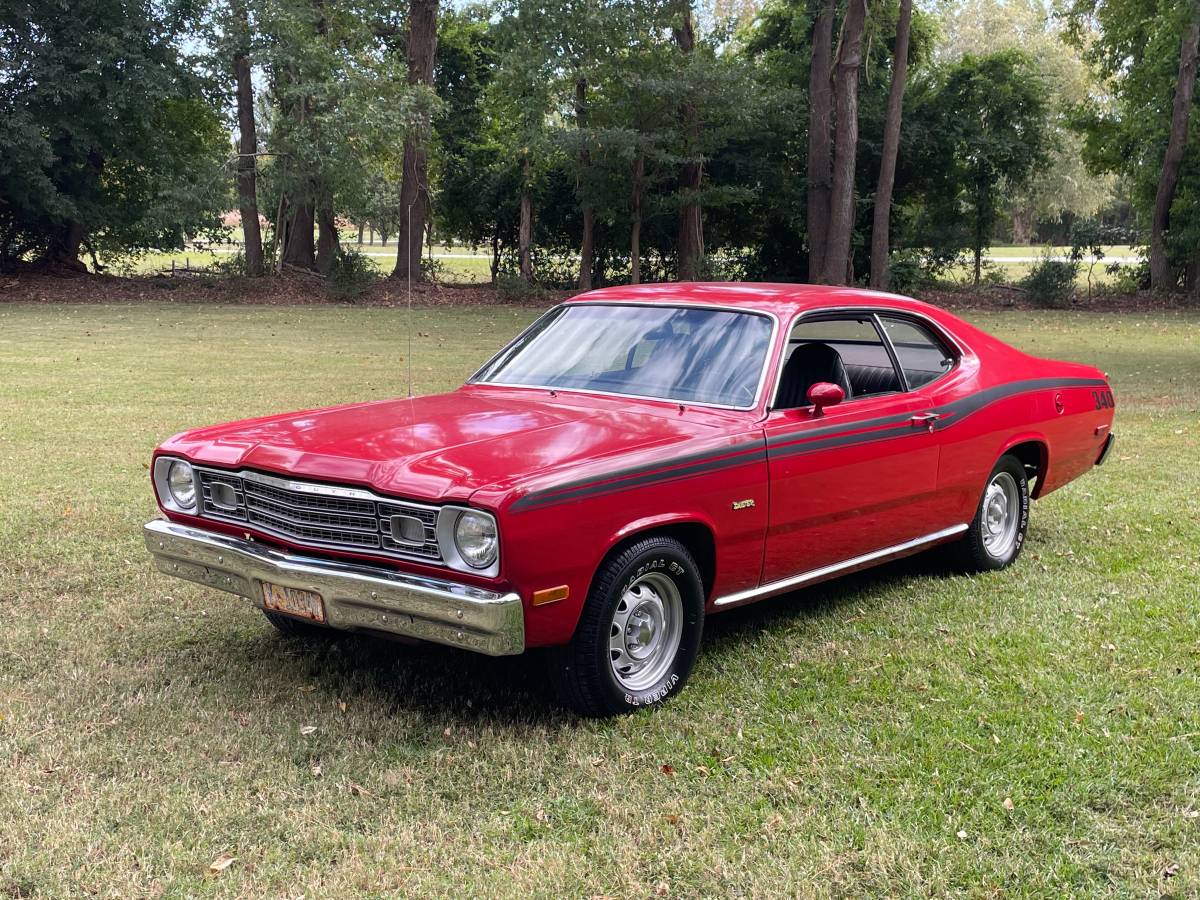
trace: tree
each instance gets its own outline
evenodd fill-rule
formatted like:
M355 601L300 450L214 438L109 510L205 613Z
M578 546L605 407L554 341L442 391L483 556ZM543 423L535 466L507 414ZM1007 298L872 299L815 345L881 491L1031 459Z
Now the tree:
M1095 216L1116 203L1115 180L1110 174L1090 171L1084 160L1083 139L1071 125L1082 98L1107 96L1107 87L1091 72L1078 47L1064 41L1064 22L1044 0L941 0L937 15L943 36L937 48L937 58L946 64L958 61L966 52L979 56L1016 48L1030 57L1046 90L1047 158L1023 188L1009 193L1006 213L1011 223L1011 240L1015 243L1029 243L1040 226L1065 236L1071 220Z
M887 290L889 279L889 240L891 209L897 156L899 148L903 100L906 85L912 11L912 0L900 0L900 12L896 32L896 39L883 139L878 184L875 195L871 250L871 286L881 290Z
M237 170L237 184L247 273L255 277L264 273L264 260L257 199L257 138L254 107L254 93L249 55L250 33L249 17L244 0L235 0L230 7L230 32L235 42L232 59L236 85L236 103L239 134Z
M855 214L855 164L858 140L858 82L867 9L867 0L850 0L837 53L835 68L835 132L829 226L825 254L820 276L822 283L845 284L852 278L850 250Z
M689 92L682 97L679 107L684 160L680 170L679 183L680 199L678 235L676 246L678 275L679 281L693 281L699 279L704 255L704 240L702 210L699 198L703 177L703 161L699 154L701 125L695 97ZM678 19L672 30L677 47L685 60L693 56L695 49L695 27L690 0L682 0L678 13Z
M421 248L430 206L425 142L428 135L411 132L404 140L403 167L397 261L391 277L420 279ZM432 86L437 40L437 22L438 0L410 0L407 42L408 86Z
M990 244L997 219L1009 196L1026 185L1033 172L1046 158L1048 141L1045 112L1046 92L1030 59L1019 51L1010 50L982 57L967 54L954 64L944 65L915 96L905 120L913 150L910 166L929 170L923 177L924 228L939 235L927 243L967 246L972 251L974 283L980 282L983 252Z
M1178 288L1182 274L1190 287L1200 266L1200 234L1194 224L1200 216L1200 193L1195 189L1200 176L1200 155L1194 142L1187 139L1195 71L1195 29L1199 14L1195 0L1072 0L1066 11L1066 39L1080 52L1106 87L1105 94L1082 101L1075 122L1084 137L1084 158L1094 170L1120 175L1140 226L1150 235L1153 286L1162 289Z
M1150 255L1151 287L1157 290L1175 289L1178 277L1171 264L1167 251L1165 237L1170 221L1171 206L1174 200L1188 138L1188 129L1196 77L1197 52L1200 41L1200 21L1193 20L1186 24L1182 38L1169 135L1154 201L1151 224L1151 250Z
M833 110L832 73L832 36L834 20L834 0L819 0L819 10L813 26L809 87L808 174L807 185L807 215L809 255L809 280L819 281L823 271L829 224L832 169L832 132Z
M182 48L191 21L188 8L98 0L64 12L60 3L45 0L0 6L0 142L0 266L7 267L34 256L47 266L83 270L80 253L119 255L139 250L178 248L188 234L220 231L220 212L228 207L230 193L223 166L230 147L208 85L188 67Z

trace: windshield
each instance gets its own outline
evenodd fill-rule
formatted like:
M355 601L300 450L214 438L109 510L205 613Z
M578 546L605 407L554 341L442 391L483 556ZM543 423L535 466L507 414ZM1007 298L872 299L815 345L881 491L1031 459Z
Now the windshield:
M771 320L762 314L689 307L569 304L551 311L477 373L473 382L590 391L744 408L753 407L771 336Z

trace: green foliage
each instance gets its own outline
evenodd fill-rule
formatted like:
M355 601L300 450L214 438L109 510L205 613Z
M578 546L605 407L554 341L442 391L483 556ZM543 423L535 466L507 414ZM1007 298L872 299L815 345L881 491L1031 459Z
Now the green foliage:
M1006 196L1026 185L1037 167L1045 161L1048 148L1045 87L1028 57L1013 49L986 56L964 55L959 61L943 66L913 86L904 124L910 152L908 162L924 202L917 216L916 241L946 251L969 247L978 261L991 242L998 217L1004 208Z
M114 257L137 250L178 248L185 237L219 228L219 213L230 206L230 187L223 165L230 144L211 101L209 86L190 68L183 47L193 23L189 4L132 4L116 0L102 0L65 7L49 0L26 0L0 8L0 114L5 124L0 137L0 267L36 255L71 265L82 247Z
M370 257L353 249L341 247L335 254L325 281L327 292L334 296L345 299L351 299L361 295L380 279L380 273Z
M1074 295L1076 279L1079 273L1079 264L1075 259L1064 260L1053 257L1051 249L1047 249L1020 283L1031 301L1040 306L1050 308L1057 308L1067 305Z
M1067 37L1104 81L1105 91L1081 97L1074 111L1074 125L1084 134L1083 157L1093 170L1120 175L1142 229L1148 228L1169 132L1184 23L1197 14L1192 0L1074 0L1066 6ZM1170 217L1166 243L1170 259L1180 270L1193 259L1200 244L1200 150L1197 146L1197 116L1193 108L1191 132Z

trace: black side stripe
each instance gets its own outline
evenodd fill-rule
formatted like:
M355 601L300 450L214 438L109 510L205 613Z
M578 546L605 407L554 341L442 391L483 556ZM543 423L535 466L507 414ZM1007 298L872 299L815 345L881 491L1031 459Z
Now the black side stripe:
M766 460L765 450L760 442L749 452L743 451L737 454L659 471L654 471L628 477L616 482L593 483L567 490L556 488L551 492L536 492L519 499L512 506L513 511L534 509L602 494L698 475Z
M528 494L513 503L512 511L532 510L580 499L763 461L768 455L776 458L893 438L906 433L918 434L911 424L911 412L880 417L847 425L838 424L807 430L800 434L775 434L765 442L757 441L684 455L671 460L617 470L599 477L578 480ZM935 422L934 431L941 431L989 405L1004 398L1047 388L1108 387L1107 380L1093 378L1040 378L1000 385L933 409L948 420Z

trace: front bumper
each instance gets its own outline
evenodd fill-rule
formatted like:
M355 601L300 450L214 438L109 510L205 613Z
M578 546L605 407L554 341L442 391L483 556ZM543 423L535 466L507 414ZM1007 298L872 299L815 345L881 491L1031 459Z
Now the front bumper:
M246 597L263 607L262 581L319 593L324 600L327 625L337 629L381 632L455 646L492 656L518 654L524 650L524 619L521 599L516 593L500 593L449 581L404 573L385 568L290 554L247 540L157 519L144 525L145 544L163 573Z

